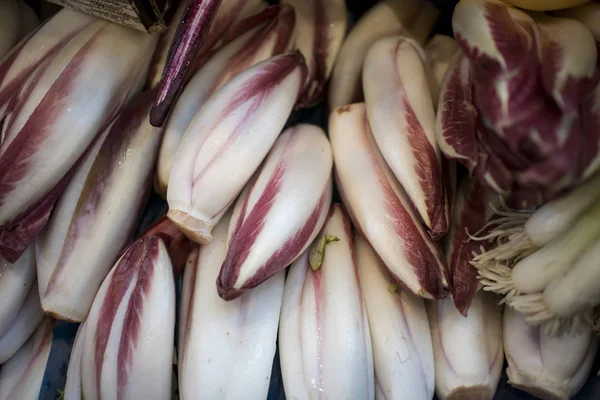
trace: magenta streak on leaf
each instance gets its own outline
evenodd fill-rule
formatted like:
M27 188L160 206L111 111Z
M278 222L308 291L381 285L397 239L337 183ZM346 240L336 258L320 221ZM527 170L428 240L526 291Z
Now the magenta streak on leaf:
M441 172L435 151L428 139L404 92L401 96L406 117L406 129L408 142L411 147L415 161L413 168L419 178L419 182L424 195L424 199L427 210L428 217L432 225L431 235L436 239L444 235L447 230L447 226L444 217L445 202ZM418 216L418 210L414 207L415 211Z
M470 265L474 252L479 254L481 242L471 241L468 235L481 231L486 221L485 215L486 207L483 187L475 181L471 181L465 191L463 201L459 203L461 207L455 210L458 216L453 232L448 260L450 272L452 299L459 312L466 317L467 313L478 287L477 272L475 268Z
M582 155L584 154L585 136L579 121L573 118L571 121L571 128L566 136L566 141L563 146L556 148L552 156L548 157L537 163L533 163L524 171L517 174L517 180L519 184L526 187L533 186L542 186L551 187L562 178L566 176L572 176L576 179L575 172L581 172Z
M233 290L233 286L239 275L241 266L245 261L253 245L263 228L266 217L280 189L285 171L285 163L282 156L278 162L263 192L252 209L248 211L248 203L260 174L256 173L252 180L239 217L233 231L226 257L221 268L217 281L219 294L222 298L228 291Z
M30 158L37 153L48 135L53 132L48 128L64 109L69 99L68 94L73 90L72 85L77 81L73 78L78 74L98 36L97 32L78 52L50 88L18 134L10 143L0 158L0 208L4 203L6 198L20 181L27 174Z
M222 37L224 36L228 29L232 28L238 16L239 16L248 0L227 0L225 4L219 8L217 12L206 36L202 43L200 45L199 54L210 50L214 48Z
M465 62L459 62L450 74L448 79L443 97L443 102L438 112L442 113L442 134L445 141L458 155L465 158L460 160L468 169L471 174L476 166L479 151L476 134L477 111L472 104L470 94L471 79L470 72L467 82L463 82L461 75L461 65ZM450 158L453 155L447 154Z
M271 56L283 53L286 49L294 29L295 23L295 15L293 9L289 6L285 5L276 7L280 10L277 17L266 26L256 31L240 50L229 59L227 64L215 80L210 93L213 93L233 77L250 67L256 57L268 42L265 41L275 33L276 41L271 50Z
M82 232L86 232L97 216L98 209L105 196L111 192L107 189L119 167L119 161L126 153L131 141L137 132L138 127L145 121L156 90L152 90L141 94L113 123L90 170L80 197L73 215L57 265L47 286L46 295L55 290L57 282L61 276L71 254L76 247ZM145 194L139 193L140 198L145 198Z
M45 63L47 64L80 30L67 36L62 40L57 43L48 50L45 55L36 62L25 68L17 75L13 78L11 82L0 91L0 108L5 105L23 84L38 67ZM13 52L0 66L0 84L2 84L13 63L19 55L25 45L27 44L28 40L22 42ZM36 31L43 26L42 24Z
M576 112L582 98L585 98L593 89L598 82L598 71L591 77L577 77L570 74L560 87L557 87L558 83L557 80L563 67L565 60L564 50L559 43L545 36L542 46L542 61L541 65L543 82L548 93L554 97L558 89L558 98L554 98L555 101L559 101L563 104L559 104L562 112L567 113Z
M132 244L114 267L114 272L112 276L100 310L94 340L94 353L95 373L97 396L101 399L101 379L105 353L115 318L119 307L129 287L142 269L152 268L152 264L158 255L159 238L143 238ZM123 347L129 346L129 342L123 343L123 339L133 335L133 343L138 332L134 330L137 323L132 322L128 324L127 320L131 318L131 307L135 297L148 289L142 284L138 289L137 284L130 298L129 305L122 331L122 337L119 349L119 375L128 376L120 369L128 367L123 361L130 361L122 357ZM123 383L120 377L118 384L119 388ZM125 355L130 356L128 349Z
M365 128L362 129L363 135L362 139L371 156L372 162L377 173L377 178L385 199L385 206L388 217L393 223L394 230L402 242L405 256L412 268L412 273L414 273L423 289L435 299L446 297L446 290L443 286L444 272L446 265L436 244L432 242L428 245L427 241L432 241L423 235L410 213L395 192L384 172L384 166L380 164L383 160L377 159L375 146L369 138L370 129L365 113L364 120ZM401 283L396 275L392 273L394 280ZM434 251L439 254L434 255Z
M118 371L117 378L117 400L123 400L125 397L125 391L128 378L128 369L131 365L136 346L142 329L141 322L145 297L150 290L154 273L155 265L158 259L160 239L155 237L141 239L144 243L144 252L140 261L136 266L138 270L135 286L129 300L124 318L124 323L120 340L117 364Z
M150 121L152 125L159 127L163 125L166 119L183 88L186 79L189 73L190 66L198 53L221 3L221 0L191 0L183 14L172 43L159 87L159 92L150 115Z
M253 29L259 26L273 21L277 19L285 6L283 5L275 4L267 7L258 13L247 17L237 22L232 26L230 26L224 34L222 39L224 43L220 48Z
M25 370L21 374L21 378L17 384L12 387L17 388L25 384L29 384L21 381L28 379L27 378L35 366L35 361L40 357L41 357L45 350L52 345L53 336L54 320L46 317L42 320L41 324L43 324L43 330L42 339L38 345L35 349L30 361ZM7 399L11 398L10 394L7 398ZM50 353L46 356L49 357Z
M144 232L140 237L157 237L161 239L165 245L172 262L174 275L176 279L186 266L189 254L198 247L195 243L188 239L166 215L164 215L159 219Z
M299 66L303 63L303 57L297 53L292 53L279 57L262 65L262 69L253 78L248 80L236 93L236 94L221 112L217 120L213 125L213 129L220 124L229 116L235 113L242 104L248 101L252 101L251 105L234 129L215 155L208 161L203 169L197 172L193 178L194 183L200 180L204 174L216 160L235 143L239 134L244 132L241 128L247 121L256 116L256 112L264 102L268 99L271 92L276 86ZM199 152L202 148L209 135L206 135L202 144L197 147ZM193 199L190 199L190 203L193 204Z
M282 53L286 48L294 28L295 20L295 15L292 8L287 7L281 7L280 17L275 19L267 26L255 32L249 40L245 43L244 47L231 57L227 65L215 80L215 83L211 92L213 92L224 84L232 77L244 71L249 67L265 44L265 40L275 32L278 39L271 53L273 55ZM282 22L279 18L285 18Z
M45 194L41 201L32 205L8 223L0 227L0 253L9 263L15 263L28 246L31 241L45 225L49 217L54 205L66 187L76 169L74 165L65 176L59 181L55 187Z
M247 290L255 287L287 267L298 255L309 240L311 235L315 232L319 218L324 208L328 206L327 199L328 197L325 189L324 193L308 218L305 225L286 241L281 248L270 257L256 272L253 276L249 278L239 290L240 294ZM234 291L233 296L239 296Z
M600 157L600 84L598 84L595 90L595 93L588 97L581 107L581 121L583 129L583 133L585 138L585 144L583 147L583 151L582 164L583 168L587 168L596 158Z
M268 30L272 30L276 20L281 26L276 27L277 31L286 29L290 31L285 43L283 43L283 38L279 38L272 55L281 54L286 50L293 31L295 20L295 15L292 9L284 5L272 5L257 14L248 17L235 24L230 31L225 31L226 35L222 39L222 43L218 46L214 46L209 50L201 52L192 62L190 69L190 77L194 75L202 67L225 46L254 28L258 28L264 25L259 31L264 33ZM226 81L221 80L220 85L226 83ZM231 77L235 75L230 73L226 76ZM277 33L283 36L289 33ZM289 14L292 14L293 21L290 19ZM238 73L243 71L241 69Z
M322 3L326 0L306 0L310 1L313 7L315 30L313 40L313 54L306 54L307 63L310 63L309 73L300 103L306 106L313 106L321 100L326 81L326 63L328 55L329 45L330 24L327 15L328 11L325 4Z

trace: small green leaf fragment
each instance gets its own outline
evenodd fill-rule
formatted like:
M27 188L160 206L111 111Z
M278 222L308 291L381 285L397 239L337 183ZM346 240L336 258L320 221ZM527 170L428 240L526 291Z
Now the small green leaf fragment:
M399 288L399 285L395 283L392 283L388 288L388 292L392 294L394 294L396 293L398 288Z
M56 400L64 400L65 396L65 387L62 387L64 388L58 389L58 395L59 395Z
M310 252L309 257L309 263L313 271L317 271L321 266L323 262L325 254L325 248L329 243L339 241L340 239L333 235L324 235L314 244Z

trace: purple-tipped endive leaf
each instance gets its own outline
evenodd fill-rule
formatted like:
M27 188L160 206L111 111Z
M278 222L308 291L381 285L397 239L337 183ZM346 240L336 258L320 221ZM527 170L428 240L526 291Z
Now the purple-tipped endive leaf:
M405 190L413 206L435 239L439 238L445 234L448 229L445 212L447 199L441 169L441 157L435 136L435 110L430 90L428 68L425 54L421 47L413 40L401 37L391 37L378 40L372 45L365 59L363 70L363 88L369 123L380 151L396 177Z
M197 59L217 45L226 32L232 28L239 19L259 11L263 4L262 0L192 0L187 3L179 21L173 21L178 25L173 37L164 66L158 94L156 101L150 116L151 123L155 126L162 126L170 113L192 71L197 63Z
M575 112L582 98L589 94L596 84L600 75L596 67L597 57L596 44L593 36L586 26L580 22L571 19L551 17L542 13L533 15L540 32L542 57L541 62L542 79L547 90L564 112Z
M17 261L13 265L0 256L0 291L3 299L0 305L0 338L6 332L17 315L35 282L36 276L36 268L34 246L30 245Z
M255 65L233 78L219 90L205 103L189 125L175 154L170 174L167 196L169 206L168 217L189 237L200 244L210 242L212 229L236 198L269 151L283 127L293 108L305 78L305 65L303 57L297 53L287 53L267 60Z
M380 38L396 35L410 35L411 28L416 21L425 2L417 0L415 1L403 1L395 3L386 1L381 1L374 5L357 23L352 29L345 40L336 59L332 73L328 100L330 111L337 107L347 105L362 99L361 73L365 57L372 44ZM421 40L425 40L428 35L428 31ZM426 24L421 26L426 29Z
M326 84L332 71L335 60L345 37L347 25L347 10L345 0L283 0L283 3L293 6L297 16L296 35L296 42L298 49L306 58L308 73L305 90L299 101L301 105L310 106L314 105L320 101L325 93Z
M82 400L82 389L81 372L83 348L83 340L84 342L86 323L81 323L78 328L74 341L69 360L67 372L66 383L64 390L64 400Z
M197 244L193 242L179 230L173 222L164 215L142 233L142 237L156 236L161 238L167 249L173 266L173 273L176 279L188 263L188 256L197 248Z
M27 399L34 399L38 398L42 384L47 362L49 357L52 344L54 320L49 317L45 317L35 330L35 332L29 339L7 362L3 364L0 370L0 400Z
M132 244L124 253L107 276L97 294L85 324L81 365L83 399L163 399L170 398L175 319L175 288L172 267L167 250L161 239L154 236L140 239Z
M218 292L223 299L230 300L238 297L247 290L255 287L284 269L306 249L319 232L325 221L332 197L332 185L331 172L333 161L330 144L324 132L318 126L301 124L287 130L279 137L269 155L255 176L248 184L236 202L229 228L227 254L217 281Z
M53 205L63 190L79 159L104 125L142 85L149 58L148 52L152 50L155 41L153 36L104 21L98 21L88 26L76 35L51 59L39 66L20 89L19 93L12 97L4 119L5 136L0 149L0 252L9 261L14 262L46 222Z
M486 292L479 291L473 300L468 317L459 313L450 298L428 303L428 310L435 361L435 383L436 395L440 400L453 399L492 399L501 376L504 359L502 340L502 318L501 309L493 295Z
M479 283L477 279L477 270L470 264L475 254L479 253L482 245L486 246L488 242L483 242L471 240L469 235L473 235L479 232L485 225L489 216L487 190L474 179L466 178L461 184L457 193L450 229L446 241L446 259L448 264L452 299L457 310L466 317L472 301L479 287Z
M174 108L165 127L165 131L157 163L157 184L159 193L166 197L169 176L174 157L182 137L194 117L210 96L235 76L255 64L291 49L293 41L293 32L295 24L294 10L289 6L272 6L262 12L262 23L242 35L217 51L210 59L191 79L186 86Z
M227 232L230 218L228 213L215 228L213 241L209 244L201 247L197 259L197 265L190 266L195 269L195 277L190 276L191 284L186 286L188 303L186 316L182 315L179 328L184 331L181 345L179 390L182 398L231 399L245 398L252 399L262 399L267 397L272 367L276 349L277 332L285 278L285 272L281 272L272 279L235 300L225 301L218 294L214 284L227 251Z
M529 15L502 2L494 0L462 0L457 6L453 15L454 34L466 57L446 78L438 113L440 146L449 157L458 158L477 178L495 191L507 197L507 202L518 208L538 205L578 182L585 167L582 163L586 134L581 126L578 110L580 104L593 88L599 76L594 65L597 57L592 37L583 25L573 20L555 19L534 14L540 25Z
M27 295L18 313L7 330L0 337L0 365L7 360L23 345L35 330L44 316L43 311L41 307L37 284L34 282Z
M436 117L435 131L438 144L443 153L451 159L459 160L472 173L476 165L478 154L478 147L476 141L477 111L473 105L471 89L472 81L472 73L469 61L466 57L460 57L449 68L442 83Z
M384 265L370 246L363 238L357 235L355 239L355 251L361 288L364 296L371 334L376 379L384 395L381 399L431 400L434 392L434 358L429 325L425 305L422 299L405 290L395 288Z
M8 56L0 61L0 114L4 113L9 100L18 93L24 82L29 78L32 71L45 61L52 59L69 41L72 37L97 19L88 15L67 9L64 9L47 21L32 35L18 44Z
M154 99L154 90L143 94L127 107L106 129L99 139L104 139L101 145L95 143L77 170L72 180L57 204L47 225L40 233L37 240L37 268L42 306L47 313L71 321L84 321L97 291L118 255L132 234L150 189L152 173L161 138L161 128L155 128L148 123L148 115Z
M263 0L234 0L224 2L219 8L206 38L204 38L202 46L203 50L192 61L193 66L199 66L209 53L217 47L220 40L225 42L233 37L225 38L226 34L244 19L251 16L260 11L264 6ZM171 46L183 14L187 7L187 2L182 1L172 17L168 30L161 34L152 58L150 70L148 76L148 87L151 89L156 87L160 84Z
M415 294L425 298L442 298L447 295L448 281L445 261L441 250L429 235L418 216L414 211L409 199L383 158L372 135L367 118L366 106L361 103L338 108L332 112L329 120L330 136L336 168L336 182L343 200L355 225L381 258L395 281Z
M458 43L452 37L440 34L436 34L428 41L424 48L432 77L430 81L432 88L434 107L437 107L441 88L444 77L449 68L453 64L460 53L460 49Z
M292 264L286 281L280 322L279 339L280 362L286 398L309 399L317 398L374 400L374 372L369 323L360 285L354 254L351 225L340 204L334 204L321 233L313 245Z
M163 125L182 91L194 60L201 51L203 43L206 39L211 25L221 4L221 0L191 0L185 3L185 8L181 14L180 20L171 22L177 26L168 53L164 66L156 100L150 115L150 121L152 125L159 127Z
M559 336L551 336L542 332L540 327L530 326L525 320L524 316L511 308L506 307L504 311L503 328L503 342L508 366L506 370L509 384L534 396L541 398L564 400L572 399L584 384L590 372L598 346L598 340L590 329L574 334L567 334Z

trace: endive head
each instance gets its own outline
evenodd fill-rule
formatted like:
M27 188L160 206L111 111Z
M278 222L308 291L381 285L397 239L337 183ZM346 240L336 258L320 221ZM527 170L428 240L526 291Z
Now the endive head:
M592 366L598 345L598 341L591 329L573 334L567 334L560 336L552 336L545 334L541 328L528 325L523 315L512 309L507 307L504 312L503 338L508 367L506 371L509 384L536 396L543 398L556 399L570 399L579 391L585 382Z
M331 202L332 192L331 172L333 161L330 146L324 131L314 125L300 124L285 131L278 139L255 177L250 181L237 201L229 227L227 255L222 267L217 284L219 295L227 300L239 297L243 292L260 284L286 267L307 248L322 227Z

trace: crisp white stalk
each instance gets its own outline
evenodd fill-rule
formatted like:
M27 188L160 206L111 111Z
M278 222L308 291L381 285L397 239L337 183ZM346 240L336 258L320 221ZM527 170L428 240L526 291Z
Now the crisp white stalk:
M18 260L13 264L9 263L0 256L0 292L3 300L0 304L0 338L6 332L21 309L25 300L34 284L36 276L36 267L34 249L31 244Z
M170 398L175 316L175 288L171 262L166 247L158 236L140 238L128 248L105 279L95 299L86 322L81 365L83 395L84 399L163 399Z
M600 198L600 173L597 174L576 187L567 194L545 204L534 212L527 220L524 226L525 234L532 247L540 247L545 245L562 235L569 229L576 220L578 216Z
M446 263L440 248L433 240L414 211L408 197L394 176L377 147L367 120L366 107L361 103L338 108L332 112L329 120L330 136L336 168L336 180L342 198L355 225L369 242L381 258L397 283L403 285L415 294L425 298L442 298L446 296L448 284Z
M272 279L235 300L225 301L219 297L214 283L226 254L227 232L230 218L227 214L215 228L213 241L209 244L201 247L196 266L196 277L186 320L180 327L185 329L182 347L180 385L180 393L183 399L266 399L268 391L271 371L276 348L277 330L283 293L285 273L281 272Z
M290 53L273 57L252 67L233 78L210 98L195 116L185 133L175 155L169 179L167 198L169 205L168 217L191 239L199 243L210 242L212 229L236 198L269 151L284 125L294 105L304 81L305 64L302 56L296 53ZM266 120L263 115L270 115Z
M161 141L161 129L151 126L147 117L154 100L154 91L144 93L122 112L102 136L106 137L91 164L87 158L81 167L83 171L68 186L64 196L60 199L46 227L40 234L37 241L37 258L42 306L47 313L71 321L84 321L97 291L119 253L130 238L149 191L156 156Z
M46 367L52 344L54 320L49 317L45 317L41 322L31 337L9 361L2 365L0 372L0 400L27 399L37 399L39 395Z
M554 277L571 268L574 261L587 247L600 237L600 226L596 222L600 215L600 198L575 221L571 225L569 230L532 254L519 261L512 270L512 280L516 289L522 293L532 293L541 292Z
M311 249L302 254L292 265L286 281L279 333L280 362L286 398L308 399L317 398L374 400L374 371L370 332L353 252L351 225L340 204L334 204L321 234ZM326 244L322 240L333 237L339 240Z
M10 51L20 38L21 30L21 7L20 0L3 0L0 4L0 60Z
M44 316L43 310L41 308L37 286L34 282L19 312L8 329L0 338L0 364L4 363L8 359L19 350L19 349L27 340L35 330Z
M7 130L0 150L0 251L10 261L17 258L46 221L54 203L63 190L74 167L90 144L107 122L119 109L142 85L149 59L148 52L152 50L155 41L153 36L104 21L98 21L85 28L71 39L50 61L37 68L17 94L10 100L15 102L5 115L4 125Z
M211 57L203 67L198 70L186 85L166 124L157 163L157 183L159 194L166 197L169 176L174 157L182 137L192 120L209 97L236 75L257 63L291 49L295 20L294 11L290 6L279 7L275 17L267 20L223 47Z
M81 323L78 328L71 352L67 372L66 384L64 390L64 400L82 400L82 395L81 369L82 363L83 345L86 323Z
M384 158L398 180L405 190L412 204L435 239L444 235L448 229L445 211L446 196L442 179L440 151L435 138L435 112L430 90L428 69L424 51L415 41L401 37L390 37L379 40L372 45L365 59L363 70L363 88L369 121L376 142Z
M598 240L586 248L584 252L577 258L570 269L564 273L555 277L544 290L543 295L543 300L550 313L559 317L568 318L589 310L600 304L600 262L600 241Z
M503 342L508 365L506 372L508 376L508 383L537 397L560 400L567 400L573 397L581 388L585 382L592 366L598 346L598 342L591 329L575 334L569 334L557 337L548 335L541 331L539 327L533 327L527 324L523 315L507 307L504 312Z
M305 105L313 105L319 102L323 97L327 81L332 71L335 60L342 45L347 30L347 10L345 0L283 0L283 4L289 4L293 6L297 17L297 48L306 57L308 69L307 84L300 102Z
M455 307L451 299L447 299L431 302L428 306L428 310L435 360L435 384L437 397L441 400L471 398L492 400L501 376L504 359L504 354L502 342L502 320L501 307L496 304L497 300L489 293L479 291L474 297L467 317L463 316Z
M437 108L441 88L444 77L451 64L453 64L460 53L460 48L456 40L449 36L438 34L436 34L429 40L424 48L427 58L432 76L433 80L429 80L432 87L434 106Z
M419 0L394 2L380 1L369 10L358 22L349 33L342 46L336 59L332 73L328 100L330 109L360 101L362 97L361 73L365 57L372 44L379 39L390 36L401 35L414 37L420 44L424 44L437 18L437 12L434 6Z
M424 301L405 290L398 289L392 293L389 289L392 283L383 264L368 243L358 234L355 238L355 251L361 288L365 301L371 334L376 380L381 391L381 395L376 395L376 399L382 398L386 399L431 400L434 393L434 358L429 325Z
M257 286L291 264L311 243L323 226L331 203L332 193L331 171L333 162L330 145L323 130L314 125L300 124L282 132L254 179L248 184L235 205L228 232L227 254L217 281L218 293L226 300L238 297L245 291Z

